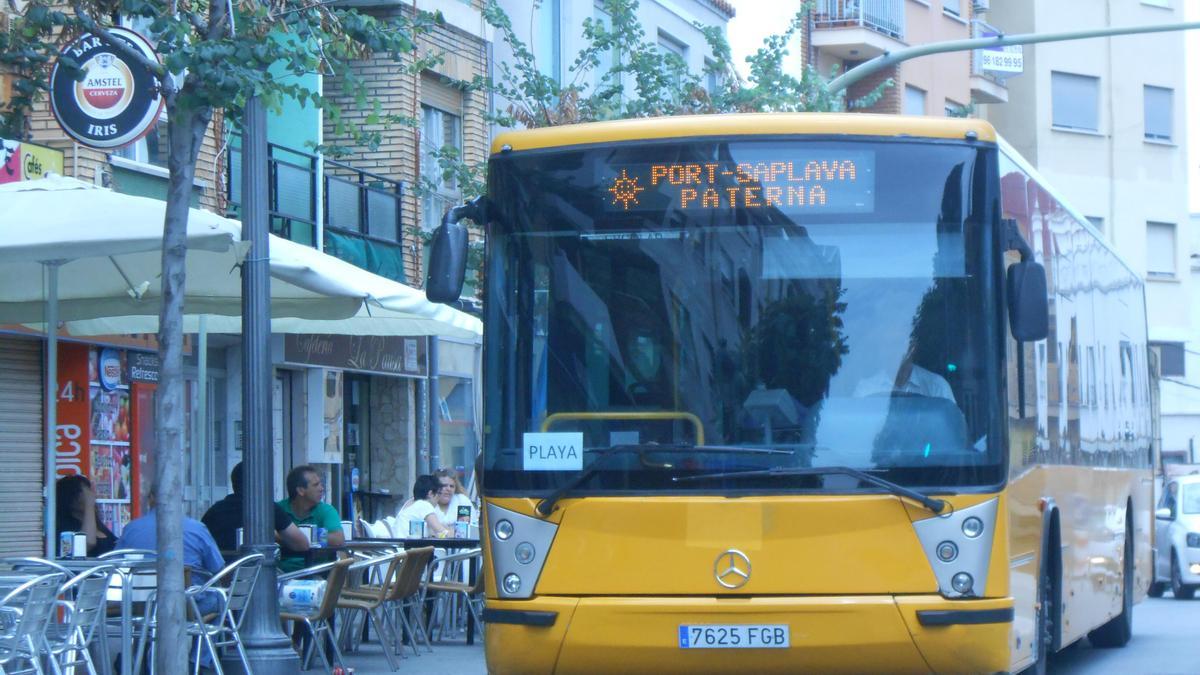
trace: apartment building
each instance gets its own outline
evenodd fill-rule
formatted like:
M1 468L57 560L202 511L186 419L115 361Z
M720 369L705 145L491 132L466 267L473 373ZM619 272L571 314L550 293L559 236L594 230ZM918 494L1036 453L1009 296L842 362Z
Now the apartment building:
M987 0L819 0L812 8L808 59L823 75L846 71L876 56L915 45L993 35L1002 32L987 21ZM879 72L852 86L847 92L848 99L855 100L871 92L884 80L891 78L895 85L884 90L882 98L864 112L942 116L964 116L970 114L976 104L1004 102L1007 98L1004 74L984 70L977 53L953 52L910 60ZM782 7L773 11L784 12L788 8Z
M1200 433L1200 357L1191 256L1194 237L1188 214L1185 121L1185 61L1183 33L1161 33L1025 46L1023 75L1008 79L1008 103L983 106L980 112L1059 190L1062 197L1086 215L1100 233L1146 281L1149 336L1161 369L1162 450L1165 458L1183 459ZM990 17L1010 33L1049 32L1183 22L1184 10L1182 0L1142 0L1138 2L1104 3L1075 0L1048 3L1029 0L993 2Z

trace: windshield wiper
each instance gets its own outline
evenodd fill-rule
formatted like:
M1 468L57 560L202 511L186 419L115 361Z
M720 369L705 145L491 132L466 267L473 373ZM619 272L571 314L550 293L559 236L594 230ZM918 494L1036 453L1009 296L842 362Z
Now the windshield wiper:
M930 497L922 493L869 473L845 466L829 466L827 467L774 467L769 469L714 473L679 477L673 477L673 482L687 482L728 478L749 478L765 476L773 477L800 476L817 476L831 474L841 474L850 476L882 488L897 496L907 498L920 504L931 511L939 514L946 508L946 501Z
M576 489L601 469L609 457L619 454L637 454L644 465L646 453L709 453L732 454L773 455L792 455L795 451L766 448L754 448L734 446L679 444L659 444L641 443L639 444L624 444L603 448L592 449L585 452L598 453L598 457L571 480L551 492L538 503L536 510L543 518L551 514L557 501L570 492ZM659 468L672 468L671 464L653 465Z

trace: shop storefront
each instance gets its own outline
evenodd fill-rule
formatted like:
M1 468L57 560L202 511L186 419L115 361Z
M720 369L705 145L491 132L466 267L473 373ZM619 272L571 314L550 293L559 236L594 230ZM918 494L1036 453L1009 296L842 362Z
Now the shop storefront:
M55 457L55 473L57 477L81 474L90 478L96 493L98 516L118 537L125 524L140 514L145 487L153 475L152 462L154 440L154 393L159 372L157 354L114 347L60 342L57 401L57 441Z
M419 468L417 438L419 417L418 384L428 380L428 337L412 336L280 335L282 347L277 369L303 368L307 371L319 371L326 384L320 410L323 457L308 457L309 464L318 464L326 473L329 501L337 506L345 520L360 516L372 519L395 512L406 497ZM309 416L318 410L315 405L308 406ZM308 440L309 449L317 444Z

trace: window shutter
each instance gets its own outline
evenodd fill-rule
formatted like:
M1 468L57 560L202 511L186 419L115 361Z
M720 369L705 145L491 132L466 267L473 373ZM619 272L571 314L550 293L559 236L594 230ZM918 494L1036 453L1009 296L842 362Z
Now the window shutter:
M461 91L442 82L439 76L427 72L422 74L420 100L424 104L452 114L456 116L462 116L463 98Z

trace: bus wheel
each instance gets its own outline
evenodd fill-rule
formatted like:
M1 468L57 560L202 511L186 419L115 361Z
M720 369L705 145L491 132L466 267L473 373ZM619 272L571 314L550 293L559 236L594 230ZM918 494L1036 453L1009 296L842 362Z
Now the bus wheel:
M1164 594L1166 587L1165 582L1157 581L1153 581L1148 590L1148 596L1154 598L1161 598Z
M1034 638L1036 642L1034 651L1036 660L1034 664L1023 671L1022 675L1045 675L1048 671L1048 663L1055 632L1055 619L1056 615L1054 601L1055 596L1052 574L1052 567L1043 554L1043 559L1038 587Z
M1088 634L1089 639L1093 646L1104 648L1121 647L1126 645L1132 636L1133 604L1134 585L1133 574L1134 565L1132 535L1128 525L1125 534L1123 569L1122 604L1121 613Z
M1176 599L1192 599L1195 593L1195 587L1182 584L1180 568L1177 555L1172 550L1171 565L1171 578L1170 580L1172 592Z

